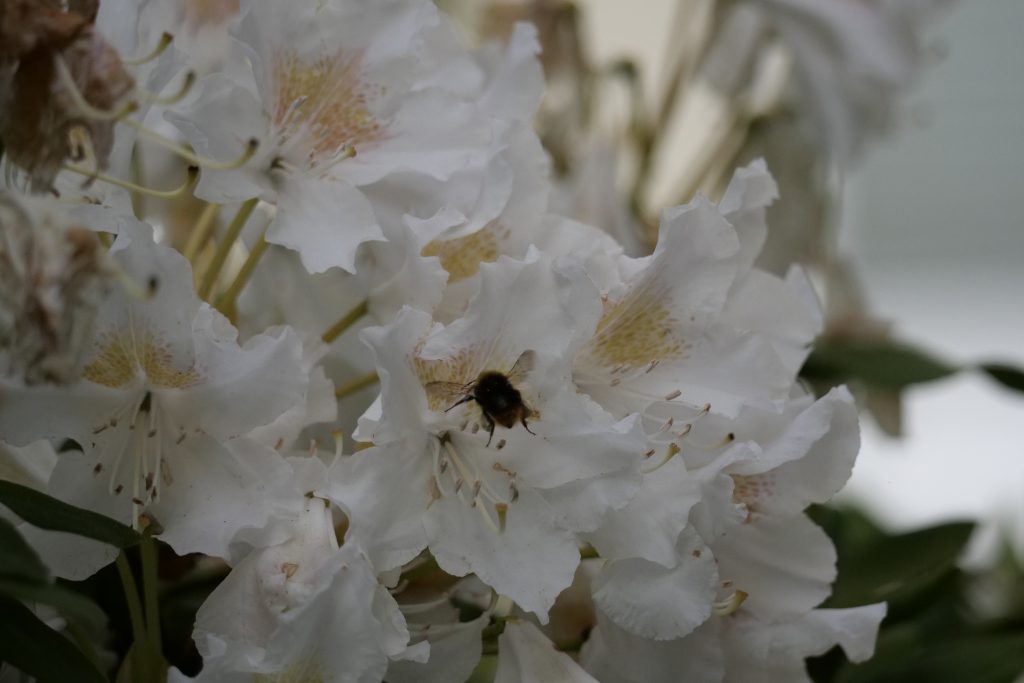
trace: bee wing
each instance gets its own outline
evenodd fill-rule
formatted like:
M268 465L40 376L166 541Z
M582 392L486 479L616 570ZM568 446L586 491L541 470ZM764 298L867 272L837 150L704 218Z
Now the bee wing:
M468 394L467 389L467 385L455 382L439 381L432 381L424 385L428 399L435 399L440 403L449 404L453 404L462 399Z
M536 353L532 350L525 350L519 357L507 375L509 382L515 386L524 382L534 367L536 358Z

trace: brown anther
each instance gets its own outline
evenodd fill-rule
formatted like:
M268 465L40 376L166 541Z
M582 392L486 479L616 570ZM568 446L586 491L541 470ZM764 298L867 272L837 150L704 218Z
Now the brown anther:
M496 449L499 450L503 449L506 444L506 440L504 439L500 439L498 443L496 445Z
M94 475L97 475L102 471L103 467L102 463L98 463L94 466L93 471Z
M281 571L285 574L286 578L292 578L299 568L299 565L295 563L284 563L281 567Z
M123 490L123 485L119 484L115 487L114 492L115 496L116 495L120 494Z
M142 500L137 497L132 497L132 502L137 505L142 506L146 503Z
M680 396L682 392L677 389L670 393L663 398L667 401L674 400Z

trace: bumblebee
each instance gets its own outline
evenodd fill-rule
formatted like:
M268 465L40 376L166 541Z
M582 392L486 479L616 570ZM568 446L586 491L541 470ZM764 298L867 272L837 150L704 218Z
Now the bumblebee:
M491 370L482 371L475 380L466 384L438 381L429 383L424 387L430 395L454 398L455 401L445 412L470 401L474 401L479 405L489 432L489 436L486 446L490 445L497 423L506 428L513 428L518 421L530 434L535 434L529 427L527 418L536 414L524 401L521 392L516 388L527 376L533 368L535 360L535 351L527 350L522 353L508 373Z

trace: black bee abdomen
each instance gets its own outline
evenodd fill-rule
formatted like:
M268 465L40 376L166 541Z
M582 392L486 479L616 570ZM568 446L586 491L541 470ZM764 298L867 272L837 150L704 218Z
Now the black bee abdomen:
M514 387L505 375L495 372L487 372L480 376L473 389L473 396L483 410L500 424L507 427L514 423L523 402L520 392Z

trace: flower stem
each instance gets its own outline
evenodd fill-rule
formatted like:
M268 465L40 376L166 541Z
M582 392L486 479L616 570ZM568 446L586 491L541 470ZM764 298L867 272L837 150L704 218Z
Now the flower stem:
M263 230L244 263L231 284L218 299L216 303L216 308L226 315L229 315L229 310L233 307L238 296L247 283L258 262L266 250L268 245L265 239L266 229Z
M363 300L346 314L326 331L322 334L322 340L326 343L330 343L336 339L363 316L367 313L368 309L367 301Z
M133 655L132 669L137 680L144 681L149 681L153 680L149 665L149 659L146 655L147 643L142 605L139 597L137 584L124 552L122 551L116 559L116 564L125 594L133 636L133 647L130 651Z
M185 257L194 265L195 261L203 246L207 241L215 223L215 220L221 205L211 203L206 206L201 213L190 233L187 241L182 252Z
M375 372L371 372L366 375L357 378L337 387L335 391L336 398L340 399L363 389L377 383L379 378Z
M148 636L148 655L156 670L160 672L162 659L161 627L159 612L158 585L158 549L151 533L147 528L143 535L140 547L142 570L142 579L146 626L146 632Z
M222 240L218 244L212 260L204 274L202 282L198 291L200 298L208 300L217 279L231 249L248 219L258 203L258 198L253 198L244 202L239 209Z

